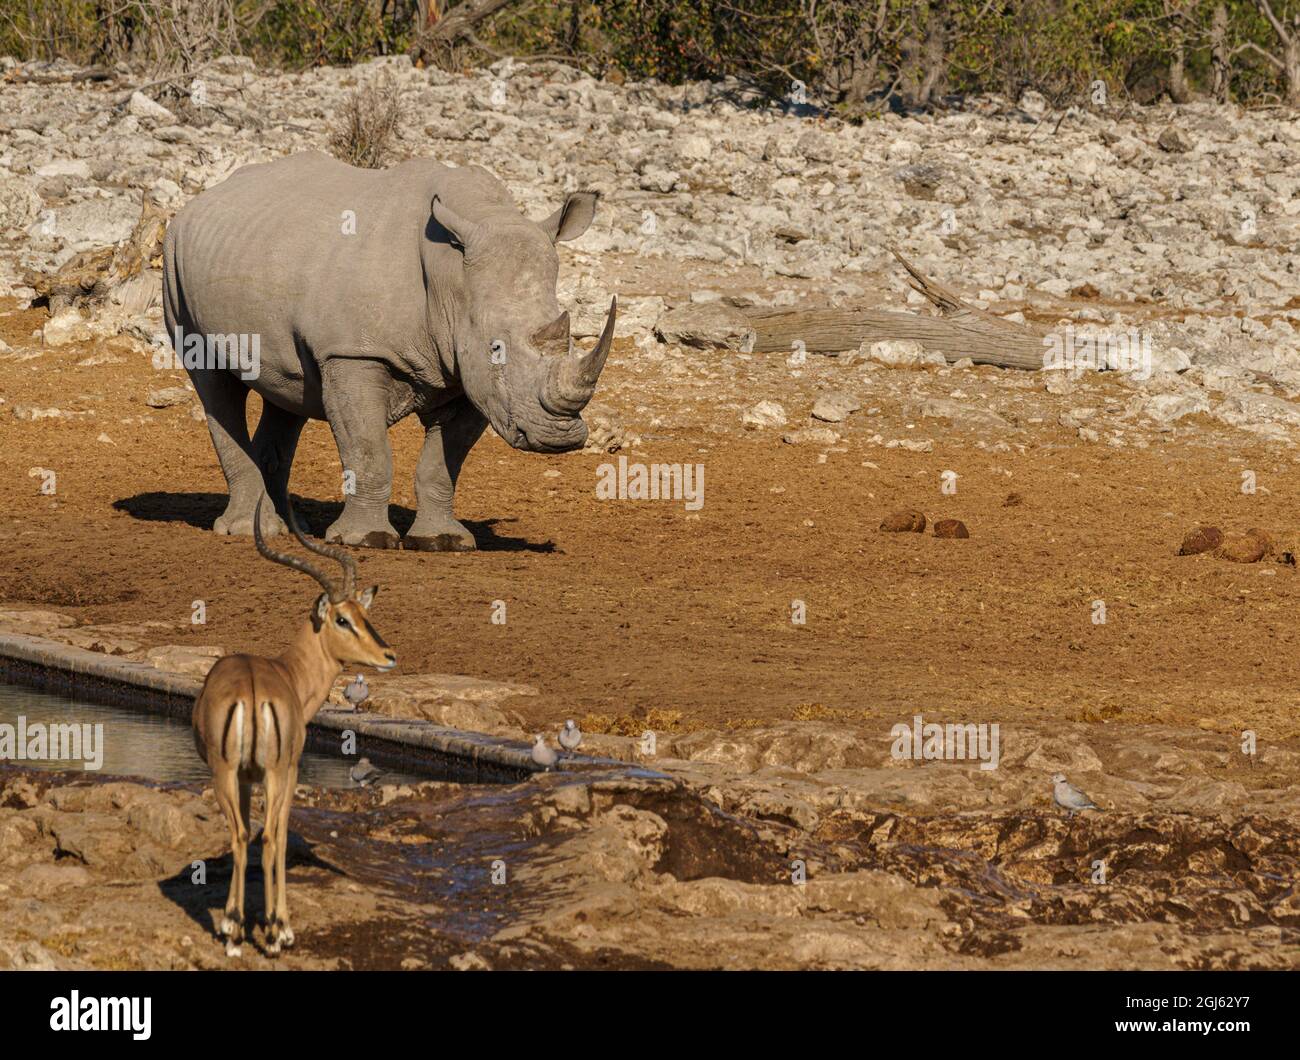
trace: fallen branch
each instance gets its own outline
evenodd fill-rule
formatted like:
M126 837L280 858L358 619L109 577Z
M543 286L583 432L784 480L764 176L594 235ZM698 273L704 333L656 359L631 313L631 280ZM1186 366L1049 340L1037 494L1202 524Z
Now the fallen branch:
M114 70L104 67L93 67L72 71L38 72L28 72L19 66L4 75L4 81L16 84L33 84L42 85L115 80L118 76Z
M413 62L418 62L436 53L443 53L461 41L467 41L489 52L480 42L476 43L474 28L502 9L519 1L517 0L463 0L460 4L435 18L436 10L430 6L420 8L426 14L408 53Z
M163 241L172 211L161 207L147 194L143 197L141 214L130 236L123 242L114 246L97 247L76 254L53 273L27 272L23 281L33 288L36 300L45 300L52 316L67 306L81 307L91 303L103 303L115 290L136 282L137 290L126 300L131 311L142 312L148 308L155 288L160 288ZM149 282L149 272L157 279Z
M1009 322L966 303L955 293L921 274L893 246L889 249L908 272L910 285L936 307L940 314L937 318L902 312L868 309L799 309L744 313L756 333L754 352L789 351L798 340L809 353L835 353L856 349L864 342L915 340L929 350L940 352L951 362L968 356L976 363L1031 370L1042 369L1046 352L1043 335L1027 327Z

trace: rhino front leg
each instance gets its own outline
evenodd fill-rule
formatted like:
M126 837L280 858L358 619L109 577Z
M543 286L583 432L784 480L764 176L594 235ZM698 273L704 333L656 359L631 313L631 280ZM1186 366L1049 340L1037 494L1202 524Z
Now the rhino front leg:
M415 486L418 506L417 516L403 543L405 548L428 551L471 551L477 547L470 531L453 516L453 499L456 482L467 454L481 436L488 421L466 398L462 397L420 418L427 433L417 467Z
M388 439L388 390L392 380L384 365L368 361L334 359L326 362L322 377L325 410L343 465L345 501L342 514L325 532L325 541L372 548L399 548L399 537L388 516L392 479L392 454Z

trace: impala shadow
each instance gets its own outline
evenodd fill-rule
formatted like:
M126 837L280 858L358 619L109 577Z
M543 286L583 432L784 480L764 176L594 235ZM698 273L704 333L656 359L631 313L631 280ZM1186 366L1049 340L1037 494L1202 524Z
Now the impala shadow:
M210 532L217 518L225 511L228 498L224 493L192 493L155 491L140 493L114 501L112 507L136 519L150 522L181 523ZM554 553L558 551L554 541L532 539L501 532L498 528L515 523L514 519L462 520L474 536L479 551ZM342 502L322 502L291 495L295 510L305 533L321 537L326 529L342 513ZM404 536L416 519L415 511L402 505L389 505L389 516L393 527Z
M233 854L229 850L219 857L202 859L205 870L205 883L193 882L194 865L187 865L172 876L158 881L159 892L180 909L206 933L214 937L228 896L233 869ZM262 848L260 827L249 840L245 884L245 926L265 923L264 886L261 865ZM289 844L285 855L286 873L292 898L292 871L296 868L318 868L339 877L348 875L343 870L317 857L312 846L290 829Z

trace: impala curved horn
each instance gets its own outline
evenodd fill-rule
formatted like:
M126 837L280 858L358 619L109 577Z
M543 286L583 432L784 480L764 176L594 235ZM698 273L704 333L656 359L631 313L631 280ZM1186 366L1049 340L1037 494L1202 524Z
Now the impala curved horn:
M577 350L552 362L543 387L542 404L549 411L557 415L575 416L584 408L594 393L598 378L611 350L617 313L617 301L616 296L611 302L601 337L590 352ZM567 325L567 313L561 317Z
M317 581L326 592L332 603L340 603L344 598L337 583L322 571L306 561L287 554L272 550L267 546L260 529L260 514L264 498L259 498L255 511L253 527L254 542L258 551L264 558L309 575ZM307 543L295 526L291 511L290 524L301 543ZM311 551L320 551L314 547Z
M331 598L331 603L338 603L342 600L351 599L356 595L357 567L355 558L345 548L311 540L305 536L299 527L290 504L288 508L288 522L292 532L302 546L319 555L336 560L343 569L344 577L340 599Z

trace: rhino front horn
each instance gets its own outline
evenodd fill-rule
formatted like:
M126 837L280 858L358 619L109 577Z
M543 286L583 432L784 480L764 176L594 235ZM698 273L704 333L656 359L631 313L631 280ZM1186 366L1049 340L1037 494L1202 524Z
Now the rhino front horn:
M542 404L555 415L575 416L585 407L594 393L597 381L612 347L617 311L616 296L611 302L604 328L598 341L591 351L585 353L579 350L553 361L545 383Z

